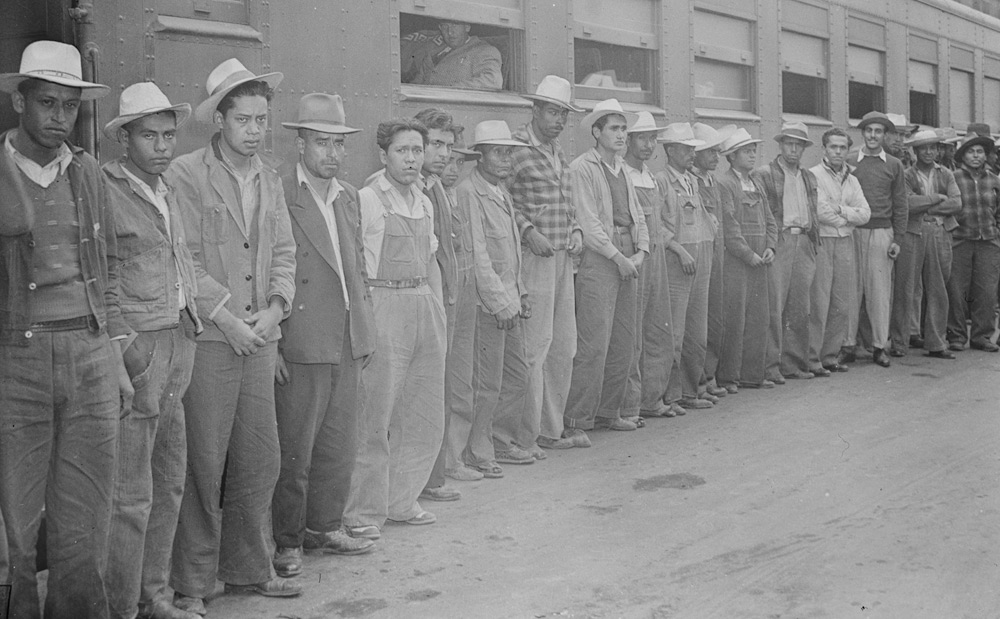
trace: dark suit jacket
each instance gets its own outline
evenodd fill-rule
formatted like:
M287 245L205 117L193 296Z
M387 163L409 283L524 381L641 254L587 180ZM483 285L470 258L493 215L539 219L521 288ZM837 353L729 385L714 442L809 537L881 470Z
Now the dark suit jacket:
M755 170L751 174L752 178L761 184L765 190L767 199L769 204L780 236L783 225L783 198L785 174L776 157L772 162ZM812 172L803 166L800 170L806 188L807 204L809 219L808 237L814 246L821 244L819 233L819 224L817 211L818 205L818 190L816 178Z
M341 181L343 190L333 203L351 312L346 312L340 280L335 267L336 261L326 222L307 187L299 185L295 165L281 176L296 246L296 289L290 316L281 323L282 337L279 341L280 351L287 361L304 364L322 363L339 364L347 350L356 360L375 352L375 329L373 308L365 273L357 189ZM349 319L350 349L344 340L345 324Z

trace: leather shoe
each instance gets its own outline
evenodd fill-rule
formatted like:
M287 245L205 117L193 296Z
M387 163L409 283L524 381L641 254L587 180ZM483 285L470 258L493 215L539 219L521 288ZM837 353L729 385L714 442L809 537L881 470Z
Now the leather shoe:
M266 597L294 597L302 594L302 588L300 584L293 580L287 580L279 578L275 578L265 582L246 585L237 585L225 583L225 593L251 593L260 595Z
M816 377L830 377L832 372L824 367L812 369L808 370Z
M984 341L974 341L970 343L971 348L988 352L996 352L1000 351L1000 347L988 340Z
M827 365L823 366L823 368L831 372L845 372L849 371L849 367L840 363L833 363L835 364Z
M427 487L422 490L418 498L422 500L426 500L442 502L456 501L461 499L461 491L445 486L440 486L431 488Z
M349 555L358 555L370 552L376 547L372 540L361 537L352 537L342 528L326 533L318 532L307 529L303 539L303 546L305 550L313 550L320 551L326 554Z
M960 342L950 342L948 346L948 350L959 352L964 351L965 347L964 343Z
M889 367L891 363L886 352L882 349L877 347L873 349L873 362L878 365L882 367Z
M301 574L302 570L302 549L299 547L277 547L272 563L276 574L283 578L289 578Z
M713 407L713 403L707 399L699 398L683 398L677 403L685 409L708 409Z
M909 339L909 347L914 348L924 348L924 340L921 336L913 335Z
M722 386L714 385L710 383L706 387L706 392L710 394L719 398L726 396L728 392L726 388Z
M175 592L174 601L174 606L181 610L195 615L202 616L208 614L203 598L191 597Z
M893 357L898 358L906 356L906 352L897 346L893 345L888 351L888 354Z
M943 359L948 359L953 360L957 358L955 354L947 350L941 350L939 351L930 351L925 354L925 356L934 358Z
M587 448L591 447L591 441L584 430L577 428L565 428L561 437L570 441L573 447L582 448Z
M775 385L782 385L786 384L785 378L780 374L775 374L773 375L769 375L766 379L770 381Z
M143 615L148 619L200 619L201 616L196 613L183 610L175 606L169 601L165 599L160 599L153 603L147 614Z
M798 370L789 374L783 374L784 379L810 379L814 378L813 372Z
M625 419L618 417L614 418L598 417L595 420L594 429L599 429L619 431L631 431L636 430L638 426L634 423Z
M845 347L847 346L841 348L841 350L838 356L838 360L837 362L841 364L846 363L851 363L857 361L856 348L854 347Z
M646 409L641 409L639 414L643 417L676 417L676 413L674 413L670 406L661 402L658 403L658 408L654 410Z

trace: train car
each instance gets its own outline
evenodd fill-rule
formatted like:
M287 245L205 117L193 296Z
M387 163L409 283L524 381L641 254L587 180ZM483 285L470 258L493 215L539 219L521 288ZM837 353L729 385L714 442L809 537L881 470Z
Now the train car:
M430 105L447 109L467 128L486 118L503 118L514 128L528 120L531 106L518 94L531 91L547 73L562 75L574 82L576 103L585 110L601 99L617 97L628 110L648 110L663 121L696 120L715 125L736 123L765 138L765 158L777 153L771 139L785 119L805 121L816 141L829 126L851 127L868 110L904 113L914 123L963 129L971 121L983 121L1000 130L1000 6L995 0L869 0L303 0L31 0L5 0L5 19L0 27L0 71L15 71L22 48L33 40L48 38L74 43L84 52L87 77L113 86L112 95L83 110L76 141L105 159L119 155L119 146L102 138L99 128L115 114L116 97L127 84L153 79L174 101L201 102L208 73L219 62L234 55L253 71L281 71L286 75L274 98L267 149L278 157L291 156L294 136L278 124L295 116L299 96L318 90L344 95L349 123L366 131L349 139L349 160L343 175L357 184L379 165L373 131L380 119L411 115ZM416 83L404 69L409 58L400 51L417 37L432 37L445 20L472 24L471 33L496 48L502 59L499 91ZM214 128L193 122L180 133L181 153L202 146ZM574 122L562 141L569 155L579 154L593 143ZM17 122L6 98L0 104L0 129ZM811 150L806 163L818 161L819 149Z

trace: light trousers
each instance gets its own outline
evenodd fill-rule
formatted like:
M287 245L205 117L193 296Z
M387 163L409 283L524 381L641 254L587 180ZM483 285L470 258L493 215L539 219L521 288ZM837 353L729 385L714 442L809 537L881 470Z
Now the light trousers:
M893 232L891 228L856 228L854 232L855 248L859 274L860 303L864 305L867 323L863 325L864 315L859 322L859 339L863 341L867 339L864 335L870 329L871 337L870 342L873 347L885 349L889 341L889 329L893 283L893 270L894 262L888 255L888 251L893 241Z
M445 364L445 415L444 436L441 449L426 487L435 488L445 485L445 470L458 468L462 463L461 455L467 444L468 433L453 428L455 418L472 419L474 415L474 396L473 381L476 319L478 313L475 280L471 269L459 270L454 292L455 304L445 306L448 335L448 348Z
M511 330L498 329L496 318L479 308L475 336L474 377L475 415L464 457L466 462L473 465L483 465L495 461L494 451L506 451L515 446L525 449L533 448L538 437L537 427L527 423L524 411L527 382L527 365L523 325L525 321L519 320Z
M703 382L715 380L726 328L725 322L724 295L724 277L723 272L726 255L722 226L719 224L717 236L714 243L712 265L709 287L708 316L708 329L705 368Z
M636 358L629 380L626 410L656 410L666 393L674 358L674 346L672 330L673 318L671 312L670 294L667 270L666 248L657 244L644 262L640 271L638 284Z
M669 288L673 321L674 361L668 385L667 393L664 400L669 403L685 398L697 398L699 385L704 368L707 347L709 286L714 248L713 240L683 245L695 261L695 273L691 275L684 273L676 254L668 249L667 257Z
M767 370L769 377L808 370L809 339L810 291L816 268L816 251L809 236L804 234L792 234L787 228L779 234L775 250L775 258L770 268L771 313L767 354Z
M726 331L722 346L716 380L719 385L746 383L760 385L765 378L766 363L765 358L767 347L770 319L768 286L770 265L751 266L730 253L726 258L723 271ZM766 250L764 238L746 236L746 241L759 256Z
M857 271L853 236L840 237L823 237L815 259L815 274L810 292L809 337L808 365L810 370L836 364L841 347L846 345L848 334L856 330L857 316Z

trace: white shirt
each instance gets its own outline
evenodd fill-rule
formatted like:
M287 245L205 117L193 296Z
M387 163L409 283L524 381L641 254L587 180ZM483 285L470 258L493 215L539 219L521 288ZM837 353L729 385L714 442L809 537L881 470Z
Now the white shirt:
M299 162L296 166L298 183L307 187L326 223L333 247L336 264L335 268L340 280L345 307L350 310L350 303L344 273L340 241L333 203L342 191L342 187L336 178L330 179L330 184L326 198L322 198L310 182L301 164Z
M869 154L865 153L863 148L859 149L858 156L858 163L865 157L875 157L880 158L883 162L887 161L886 157L886 153L884 149L880 149L880 151L876 154Z
M641 170L628 165L626 169L629 176L632 180L634 187L639 188L655 189L657 187L655 179L645 163L642 163Z
M73 155L71 150L64 142L60 145L56 157L46 165L42 166L22 154L14 147L11 139L13 132L10 132L5 141L5 147L18 167L31 181L44 188L48 188L60 175L65 173L72 160Z
M369 278L376 279L378 276L383 239L385 231L385 218L386 210L374 189L369 186L359 190L359 204L367 270ZM394 211L401 216L413 219L421 219L426 216L431 217L431 227L433 231L433 206L430 200L419 188L415 182L408 187L412 198L412 207L407 204L407 200L385 176L385 171L381 170L370 183L386 193ZM431 232L431 254L436 253L438 246L438 238Z

